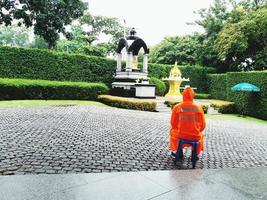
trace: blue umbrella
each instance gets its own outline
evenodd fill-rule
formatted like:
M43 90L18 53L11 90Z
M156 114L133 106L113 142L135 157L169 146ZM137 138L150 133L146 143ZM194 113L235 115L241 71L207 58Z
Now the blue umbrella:
M231 88L231 91L238 91L253 92L260 92L260 88L259 88L256 86L252 84L248 83L241 83L237 84Z

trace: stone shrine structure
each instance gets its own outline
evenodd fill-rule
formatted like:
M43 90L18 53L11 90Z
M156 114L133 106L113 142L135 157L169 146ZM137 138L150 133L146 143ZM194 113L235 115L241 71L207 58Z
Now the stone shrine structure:
M125 38L120 39L116 52L117 54L117 66L115 80L112 84L111 94L117 96L131 97L144 98L155 98L155 85L149 84L148 71L148 58L149 50L145 42L140 38L136 36L136 32L134 28L132 28L129 35ZM142 69L138 69L138 62L137 57L139 52L142 47L144 51L143 60L143 64ZM126 65L124 68L122 64L123 50L126 58Z

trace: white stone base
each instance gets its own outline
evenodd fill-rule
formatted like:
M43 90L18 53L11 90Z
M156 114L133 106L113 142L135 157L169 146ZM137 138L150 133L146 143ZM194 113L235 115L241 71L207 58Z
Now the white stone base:
M136 92L135 96L138 98L155 98L155 86L151 85L141 84L136 84L135 86Z

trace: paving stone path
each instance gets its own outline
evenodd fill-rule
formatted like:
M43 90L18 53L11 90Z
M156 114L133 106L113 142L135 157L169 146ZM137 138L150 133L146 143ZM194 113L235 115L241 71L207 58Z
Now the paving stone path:
M21 174L35 174L44 173L49 174L62 173L132 171L147 170L186 169L190 167L189 157L177 166L174 166L168 150L169 136L169 123L170 113L159 113L136 111L105 107L85 106L48 106L46 107L22 108L0 108L0 174L4 175ZM206 139L205 137L206 148L197 164L197 168L223 168L267 166L267 125L250 122L214 119L207 119ZM185 154L189 156L190 151Z

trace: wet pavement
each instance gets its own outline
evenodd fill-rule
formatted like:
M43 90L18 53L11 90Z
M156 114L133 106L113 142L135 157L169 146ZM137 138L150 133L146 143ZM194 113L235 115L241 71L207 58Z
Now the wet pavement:
M196 199L201 200L254 200L258 199L260 200L267 199L267 168L252 168L248 169L240 168L235 169L197 170L183 170L136 172L101 173L81 174L49 175L26 175L0 176L0 200L82 200L95 199L108 200L112 199L121 200L146 200L150 199L157 200L175 200L179 199L186 200Z
M48 106L46 107L18 108L0 108L0 175L41 174L91 173L102 172L121 172L180 169L191 169L190 156L190 151L186 152L186 158L184 162L174 167L168 148L169 143L170 113L145 112L104 107L88 106ZM205 132L205 150L196 166L197 169L245 168L256 167L267 167L267 125L254 122L242 121L234 121L230 118L222 120L216 117L207 120L207 128Z

